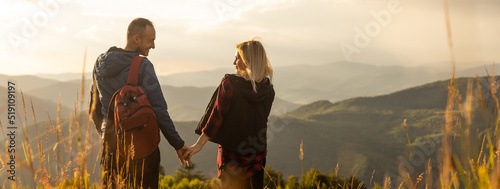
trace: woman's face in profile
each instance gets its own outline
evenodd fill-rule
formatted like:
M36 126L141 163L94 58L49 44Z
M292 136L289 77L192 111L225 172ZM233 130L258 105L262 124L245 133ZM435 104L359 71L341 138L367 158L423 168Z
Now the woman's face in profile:
M242 60L240 55L239 54L237 50L235 54L235 59L233 63L234 66L235 64L235 68L237 72L246 72L246 67Z

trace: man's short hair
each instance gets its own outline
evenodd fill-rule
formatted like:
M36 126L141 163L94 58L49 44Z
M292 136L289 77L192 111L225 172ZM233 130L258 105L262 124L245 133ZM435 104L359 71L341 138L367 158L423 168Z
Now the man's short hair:
M127 41L132 40L132 37L136 34L142 35L142 34L145 30L147 25L154 27L152 22L150 20L143 18L136 18L129 24L127 32Z

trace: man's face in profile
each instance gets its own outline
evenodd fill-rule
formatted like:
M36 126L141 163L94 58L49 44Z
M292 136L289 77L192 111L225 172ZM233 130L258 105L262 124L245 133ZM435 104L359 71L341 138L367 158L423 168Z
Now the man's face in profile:
M154 49L155 47L154 41L155 39L155 30L153 26L147 25L144 31L140 37L139 52L141 55L148 56L149 52L150 49Z

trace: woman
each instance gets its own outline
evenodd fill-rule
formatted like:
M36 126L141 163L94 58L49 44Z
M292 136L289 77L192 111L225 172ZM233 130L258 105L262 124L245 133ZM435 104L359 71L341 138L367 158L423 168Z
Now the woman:
M237 48L234 63L236 70L236 74L226 74L221 83L213 95L204 115L197 127L196 133L200 135L199 139L192 147L192 152L186 155L188 160L193 155L201 150L208 140L219 144L218 162L219 174L223 188L263 188L264 168L266 160L267 150L266 136L268 118L275 94L271 81L273 76L273 70L268 60L263 46L260 41L253 39L236 45Z

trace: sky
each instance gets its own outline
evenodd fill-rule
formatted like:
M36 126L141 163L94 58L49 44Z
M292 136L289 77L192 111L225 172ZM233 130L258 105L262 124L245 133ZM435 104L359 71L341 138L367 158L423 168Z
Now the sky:
M155 49L151 50L148 57L153 63L158 75L232 67L236 44L259 36L266 49L269 60L274 67L302 64L317 65L345 61L384 66L392 65L405 66L432 66L444 68L451 67L443 2L439 0L217 0L185 0L181 1L165 0L138 1L134 0L0 0L0 21L2 25L0 32L0 74L15 75L46 73L78 73L91 71L96 57L112 46L125 47L127 25L136 17L148 18L154 23L156 31ZM457 61L457 69L499 62L500 58L500 0L448 0L454 53Z

